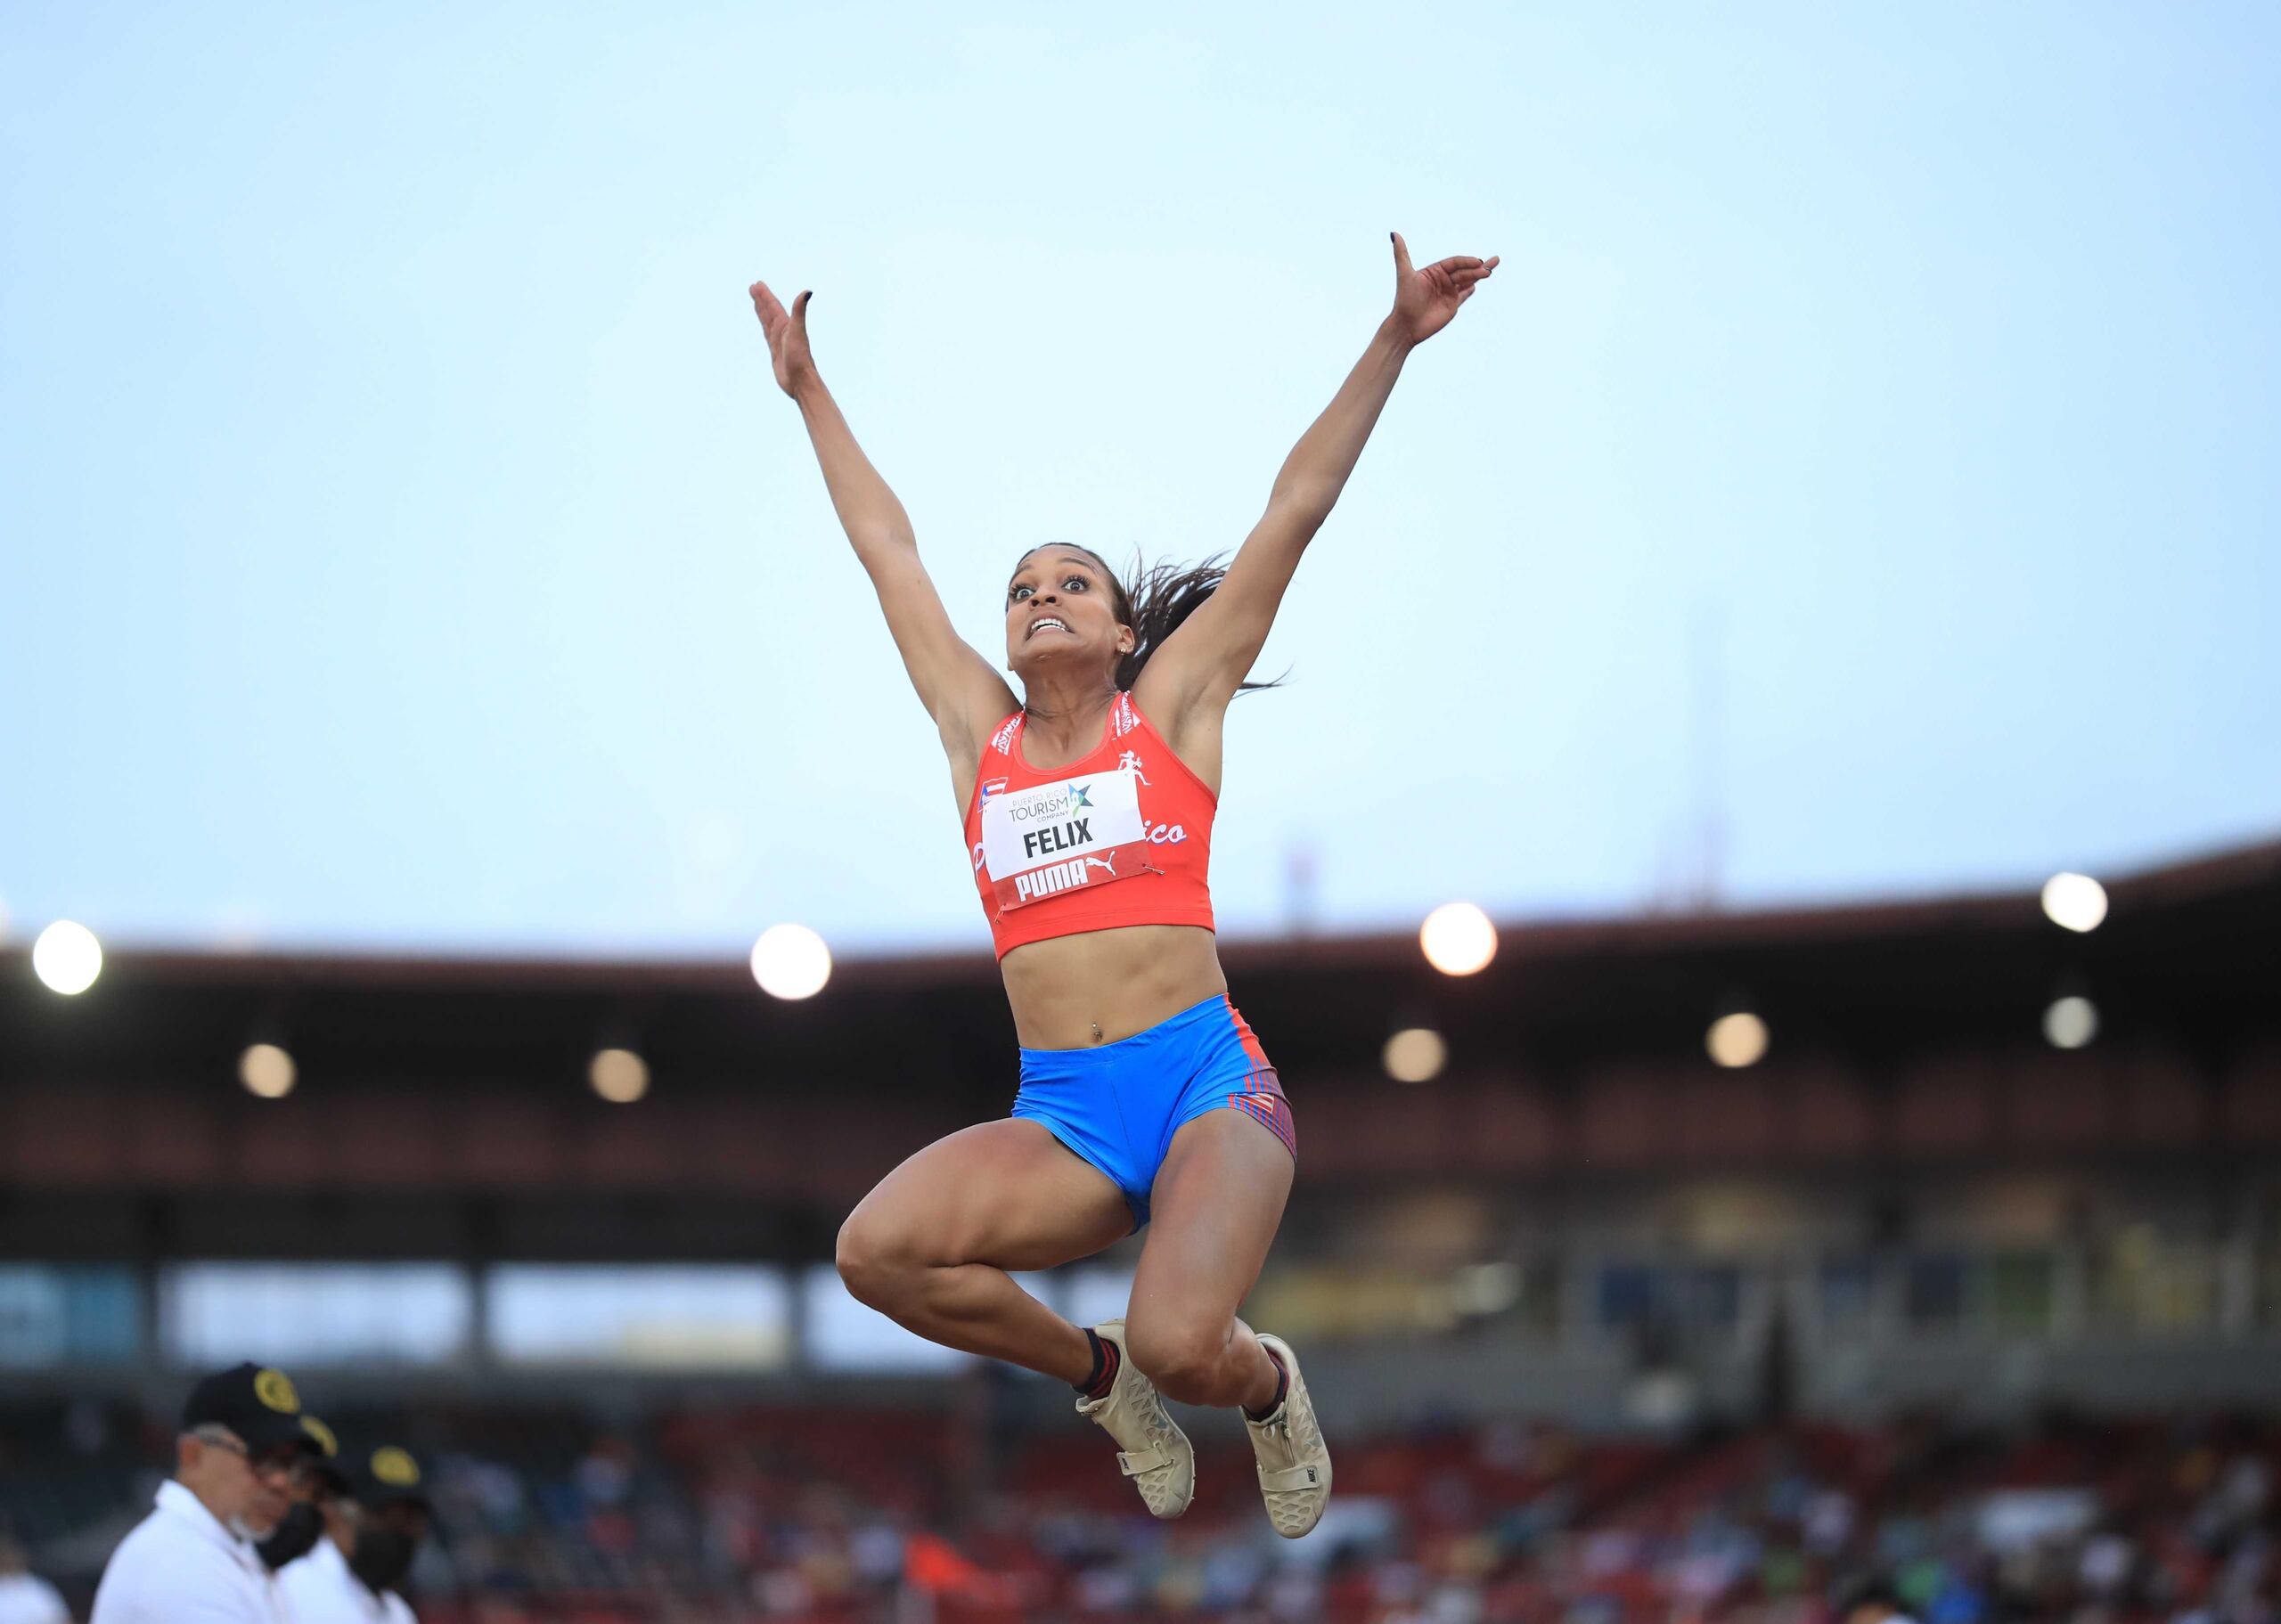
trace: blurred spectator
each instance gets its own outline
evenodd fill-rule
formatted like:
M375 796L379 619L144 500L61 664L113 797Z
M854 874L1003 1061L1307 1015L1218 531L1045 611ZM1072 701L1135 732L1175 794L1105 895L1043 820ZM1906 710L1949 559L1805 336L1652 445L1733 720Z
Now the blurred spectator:
M29 1571L25 1554L4 1529L0 1529L0 1624L71 1624L71 1617L60 1593L53 1587Z
M323 1507L340 1486L337 1463L338 1443L330 1429L315 1416L304 1414L302 1423L321 1450L311 1469L295 1481L291 1503L272 1532L256 1543L256 1551L266 1568L274 1574L313 1550L324 1530Z
M301 1416L298 1395L282 1372L246 1363L207 1377L194 1387L183 1411L175 1475L159 1488L154 1509L114 1551L95 1596L91 1624L151 1624L189 1620L200 1624L282 1624L288 1620L273 1577L254 1547L274 1530L291 1503L295 1483L313 1472L323 1446Z
M392 1445L356 1452L344 1470L344 1491L329 1497L324 1505L325 1537L307 1558L286 1570L281 1581L296 1624L414 1624L415 1615L398 1592L429 1529L432 1509L421 1468L408 1451Z
M1910 1624L1910 1614L1896 1585L1889 1578L1880 1575L1856 1581L1840 1590L1833 1608L1838 1624Z

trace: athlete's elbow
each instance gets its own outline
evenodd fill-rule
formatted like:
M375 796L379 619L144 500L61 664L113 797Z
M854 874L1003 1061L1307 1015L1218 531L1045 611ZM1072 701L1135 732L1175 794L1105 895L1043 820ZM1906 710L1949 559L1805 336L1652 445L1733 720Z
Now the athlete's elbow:
M1302 478L1279 484L1271 493L1266 514L1277 532L1302 549L1325 521L1338 499L1341 489L1340 482Z
M848 525L847 537L861 563L877 579L881 569L904 566L917 554L917 539L908 525Z

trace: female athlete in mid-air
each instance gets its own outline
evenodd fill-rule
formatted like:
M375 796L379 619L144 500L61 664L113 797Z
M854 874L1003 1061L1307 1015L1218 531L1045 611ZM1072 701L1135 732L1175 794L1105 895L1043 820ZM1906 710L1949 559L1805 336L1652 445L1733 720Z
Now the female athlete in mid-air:
M1120 1465L1156 1517L1179 1516L1193 1498L1193 1451L1162 1400L1244 1409L1271 1522L1289 1538L1313 1529L1330 1493L1331 1463L1296 1359L1288 1343L1235 1318L1261 1269L1287 1202L1296 1155L1292 1117L1274 1070L1226 994L1206 879L1227 709L1257 657L1301 555L1335 503L1412 348L1446 326L1499 262L1457 256L1415 271L1396 234L1394 305L1333 400L1285 460L1262 517L1226 569L1154 570L1128 588L1093 551L1066 543L1035 547L1018 560L1005 596L1006 659L1023 697L955 632L921 561L906 510L866 458L815 369L805 324L808 292L786 308L763 282L750 288L779 384L799 407L839 519L871 578L912 682L937 726L965 820L965 838L1020 1041L1020 1088L1010 1118L968 1128L921 1150L889 1174L850 1215L838 1238L838 1267L854 1295L929 1341L1060 1377L1120 1447ZM1124 1318L1083 1330L1059 1318L1009 1277L1088 1257L1151 1220Z

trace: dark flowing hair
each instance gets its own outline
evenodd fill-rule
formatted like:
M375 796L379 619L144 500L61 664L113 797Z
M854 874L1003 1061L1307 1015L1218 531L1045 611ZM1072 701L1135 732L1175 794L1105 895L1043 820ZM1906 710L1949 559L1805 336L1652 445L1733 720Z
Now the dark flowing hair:
M1113 614L1119 624L1131 626L1137 635L1134 649L1121 657L1113 677L1117 689L1130 691L1147 662L1181 624L1214 593L1226 575L1225 553L1216 554L1186 568L1167 560L1139 568L1130 584L1094 551L1075 543L1051 543L1082 553L1095 562L1109 583ZM1266 681L1240 681L1239 693L1279 687L1282 678Z

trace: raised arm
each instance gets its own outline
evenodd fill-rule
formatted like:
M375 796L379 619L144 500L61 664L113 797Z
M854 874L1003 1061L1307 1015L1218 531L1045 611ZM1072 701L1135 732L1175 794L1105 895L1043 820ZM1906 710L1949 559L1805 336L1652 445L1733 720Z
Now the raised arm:
M775 379L800 409L838 517L871 582L913 687L936 724L955 767L977 756L980 744L1018 702L994 667L956 633L919 556L914 533L904 508L863 453L814 366L805 321L811 293L799 293L789 312L763 282L748 290L770 348Z
M1298 440L1276 477L1265 511L1246 539L1216 591L1170 636L1144 668L1135 695L1150 715L1173 722L1202 706L1225 706L1253 666L1301 556L1343 490L1412 348L1444 328L1500 261L1455 256L1414 271L1402 236L1392 234L1397 279L1394 305L1329 406Z

